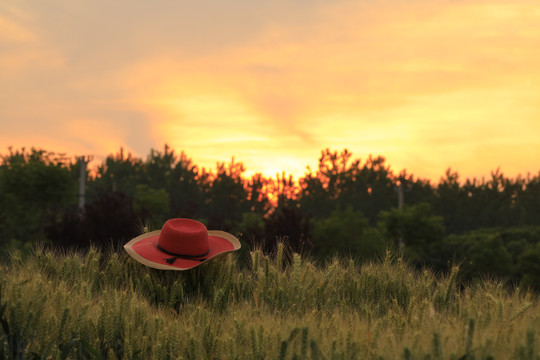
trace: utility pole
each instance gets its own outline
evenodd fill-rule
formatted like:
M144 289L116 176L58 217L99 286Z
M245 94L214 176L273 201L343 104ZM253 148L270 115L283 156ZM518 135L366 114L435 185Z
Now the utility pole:
M397 186L398 194L398 208L400 211L403 207L404 203L404 198L403 183L400 181L398 181L398 188Z
M84 212L85 200L85 194L86 170L87 164L92 160L92 156L82 156L78 158L80 166L79 192L78 196L79 198L78 206L81 213Z
M398 209L400 213L401 213L404 203L404 197L403 182L398 180L397 182L398 202ZM404 243L402 234L400 234L398 241L400 250L403 250L404 246Z

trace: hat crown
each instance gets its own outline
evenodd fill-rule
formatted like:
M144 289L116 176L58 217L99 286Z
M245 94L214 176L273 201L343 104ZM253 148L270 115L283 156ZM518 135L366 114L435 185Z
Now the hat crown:
M209 249L208 232L205 225L195 220L182 218L168 220L163 226L158 239L158 245L167 252L175 254L191 256L198 256L207 253Z

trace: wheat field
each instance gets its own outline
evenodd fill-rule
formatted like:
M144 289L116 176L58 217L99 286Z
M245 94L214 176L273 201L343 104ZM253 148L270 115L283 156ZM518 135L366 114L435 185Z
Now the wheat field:
M537 297L523 290L509 287L498 281L484 279L464 286L456 281L459 270L455 265L446 276L412 269L402 258L391 252L374 262L358 264L351 259L336 259L324 264L318 264L308 258L289 252L281 243L273 254L264 254L259 250L251 251L246 265L240 267L236 255L227 255L187 272L158 271L140 265L120 250L103 252L93 249L83 253L66 253L38 248L28 256L12 250L9 261L2 263L0 278L0 359L424 359L539 359L540 308Z

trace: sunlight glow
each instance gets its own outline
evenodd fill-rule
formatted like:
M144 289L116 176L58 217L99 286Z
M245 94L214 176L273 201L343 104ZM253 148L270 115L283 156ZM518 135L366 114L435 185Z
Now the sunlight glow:
M255 5L246 3L221 7L219 19L195 3L188 7L174 3L161 6L136 5L120 0L103 11L94 5L78 6L62 0L53 8L37 3L0 5L0 74L0 81L8 91L0 92L0 146L47 146L50 150L106 156L122 147L144 158L151 148L161 149L165 143L178 151L184 151L200 167L213 168L217 162L243 161L248 175L260 172L269 177L284 171L298 178L305 174L307 165L315 170L321 149L350 150L355 158L365 159L370 155L383 155L396 173L405 168L410 173L436 182L450 166L464 177L484 177L499 167L508 176L538 171L540 122L540 11L535 0L501 1L443 1L399 0L350 2L346 1ZM127 11L131 16L119 17Z

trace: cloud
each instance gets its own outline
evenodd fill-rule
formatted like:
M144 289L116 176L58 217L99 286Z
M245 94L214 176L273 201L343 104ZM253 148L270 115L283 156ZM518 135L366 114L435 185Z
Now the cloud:
M274 136L276 143L287 144L296 152L304 148L347 147L362 154L375 153L387 154L398 167L415 168L417 163L428 164L433 170L419 169L431 177L443 172L454 156L459 162L476 161L482 158L476 150L483 142L507 136L508 131L477 131L473 137L461 130L471 125L479 129L504 122L508 107L521 122L529 115L521 113L522 107L534 107L536 85L521 90L523 84L534 84L539 75L535 62L539 58L538 47L534 45L540 37L540 33L533 25L539 16L520 11L521 5L498 5L438 2L425 7L425 2L410 2L405 5L389 1L386 8L374 3L340 3L328 6L300 24L273 24L252 41L217 50L215 55L185 59L176 67L172 64L167 72L176 75L175 86L168 87L169 93L183 87L177 94L182 97L184 93L212 93L218 97L231 94L250 111L250 116ZM470 174L475 174L469 165Z
M479 148L501 143L521 155L525 148L511 145L538 132L539 99L540 81L539 12L534 9L534 1L410 1L282 1L268 2L207 0L196 2L155 2L111 1L76 2L57 0L46 2L0 4L0 81L5 91L0 94L1 141L47 141L107 153L124 144L141 156L167 142L205 161L235 157L256 169L284 167L304 171L300 163L314 165L320 148L348 148L360 156L382 152L395 166L412 168L421 163L423 173L441 172L445 164L486 161ZM77 135L77 122L88 136ZM538 153L538 145L528 151Z

